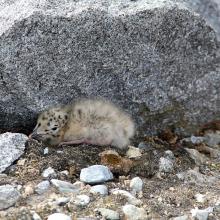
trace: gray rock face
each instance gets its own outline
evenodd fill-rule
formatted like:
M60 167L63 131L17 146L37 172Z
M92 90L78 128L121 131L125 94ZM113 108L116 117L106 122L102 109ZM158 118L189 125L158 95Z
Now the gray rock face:
M25 146L25 142L26 142L28 138L26 135L18 133L11 133L7 132L7 133L0 134L0 172L2 172L8 167L24 153Z
M20 194L16 188L10 185L4 185L0 186L0 210L2 210L10 207L14 205L20 197Z
M209 24L215 29L217 33L218 39L220 39L220 4L219 0L183 0L188 6L193 8L193 10L194 10L203 17L205 18L208 23Z
M218 44L215 30L205 22L203 18L194 13L194 9L189 2L174 0L160 0L116 1L102 0L56 1L14 0L9 2L5 0L0 7L0 117L1 127L6 128L21 126L32 126L37 113L49 106L60 103L66 103L74 98L85 96L100 96L105 97L120 105L133 115L139 125L140 130L150 133L171 124L178 126L187 127L213 118L220 113L219 105L220 101L220 71L217 66L219 61Z

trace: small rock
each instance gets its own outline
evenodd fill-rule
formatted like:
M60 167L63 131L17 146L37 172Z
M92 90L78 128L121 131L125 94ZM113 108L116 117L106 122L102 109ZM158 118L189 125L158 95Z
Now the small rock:
M43 171L42 176L45 178L51 177L55 177L56 175L55 170L53 168L49 167Z
M95 210L97 212L101 214L101 215L104 219L113 220L119 220L120 218L119 213L110 209L103 208L99 208Z
M196 166L196 168L188 170L189 171L183 172L176 174L177 176L180 180L184 180L186 182L199 184L197 183L206 183L206 184L215 182L216 180L216 178L211 176L207 176L203 174L200 173L198 168Z
M159 161L159 171L162 172L169 173L173 171L174 169L174 165L173 160L168 159L164 157L161 157Z
M24 166L26 161L26 159L21 159L17 161L17 165L20 166Z
M193 145L194 144L199 144L204 142L205 138L203 137L197 136L193 136L193 134L190 138L190 139Z
M24 187L22 185L17 185L17 190L19 191Z
M134 205L138 205L142 204L142 201L139 199L138 199L135 197L130 193L128 191L116 189L112 189L114 190L111 190L111 193L114 195L121 195L125 197L130 204Z
M55 187L57 187L60 192L73 192L75 193L79 192L79 189L71 183L64 181L63 181L56 179L52 179L51 182Z
M169 173L173 172L174 168L175 157L172 151L169 150L165 151L164 156L165 157L161 157L159 161L159 171L162 172Z
M188 220L190 218L186 215L182 215L184 216L179 216L172 219L174 220Z
M217 213L220 213L220 202L218 203L216 203L214 207L213 211Z
M95 194L99 193L101 195L108 195L108 188L104 185L94 185L96 186L92 186L90 190L90 193L94 193Z
M44 153L43 151L44 155L45 155L49 153L49 148L47 147L45 148L44 149Z
M130 188L131 188L133 192L137 193L142 191L143 189L143 182L141 178L137 177L136 177L132 179L130 183Z
M32 215L32 220L42 220L42 219L35 211L31 211Z
M78 195L78 197L77 195L75 199L74 197L74 204L78 206L84 206L88 205L90 201L90 197L86 195Z
M195 195L195 197L196 201L200 203L204 203L206 200L205 195L199 193Z
M79 190L81 190L85 187L85 183L84 183L80 181L75 181L77 182L73 183L73 186Z
M192 216L193 217L194 217L198 220L207 220L209 215L209 214L213 212L213 207L208 207L208 208L201 210L197 208L191 210Z
M21 195L20 194L18 190L14 187L10 185L4 185L0 186L0 210L2 210L8 208L12 206L17 202Z
M220 143L220 130L219 132L211 133L207 133L205 136L205 143L209 146L213 148L218 148L218 146Z
M193 159L196 164L196 165L200 165L205 163L208 159L206 156L200 153L195 149L185 148L185 149L189 154L190 158Z
M109 180L113 179L113 175L109 169L108 167L101 165L94 165L87 168L82 169L80 175L80 180L83 182L91 184L104 182Z
M48 180L46 180L41 182L35 187L35 191L39 194L43 194L44 193L49 189L50 183Z
M70 198L66 197L59 197L61 198L57 198L55 202L56 205L62 206L69 202L70 200Z
M26 197L34 193L34 189L33 184L27 184L24 189L24 192L23 196Z
M47 220L70 220L73 219L69 216L61 213L55 213L51 215L50 215Z
M128 220L145 220L147 219L147 215L146 211L142 208L139 208L133 205L132 205L129 204L124 206L123 205L122 210L124 214L125 219Z
M166 158L174 161L175 159L175 157L172 151L170 150L166 150L164 153L164 157Z
M0 172L2 172L8 167L24 153L25 145L25 144L28 139L28 138L26 135L18 133L12 133L8 132L6 133L0 134Z
M133 166L133 161L127 158L122 157L114 150L107 150L102 152L98 155L101 157L101 164L107 166L113 172L119 173L122 174L126 174L130 171Z
M126 151L126 156L129 158L140 158L142 156L142 152L140 148L137 148L133 146L129 146L128 149L127 153Z
M63 171L61 171L60 174L67 176L69 175L69 171L65 170Z

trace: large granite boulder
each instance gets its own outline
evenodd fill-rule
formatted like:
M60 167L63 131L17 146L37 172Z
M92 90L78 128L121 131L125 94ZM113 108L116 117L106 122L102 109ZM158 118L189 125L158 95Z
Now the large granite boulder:
M38 112L52 105L60 103L66 103L78 97L93 96L100 96L105 97L122 106L133 115L141 131L152 133L167 126L182 127L189 131L198 124L213 119L220 114L220 70L218 66L220 60L216 30L203 17L196 13L190 1L164 0L63 0L55 1L43 0L39 1L33 0L5 0L0 3L0 128L31 127Z

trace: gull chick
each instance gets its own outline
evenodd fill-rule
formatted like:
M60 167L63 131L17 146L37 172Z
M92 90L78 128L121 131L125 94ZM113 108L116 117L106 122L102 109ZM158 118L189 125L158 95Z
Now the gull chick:
M34 128L33 132L29 137L46 143L53 146L60 145L82 144L81 143L104 146L105 145L110 145L122 149L126 148L128 146L130 138L134 137L135 129L133 121L129 115L113 104L107 101L98 99L83 99L69 105L51 108L41 113L38 118L36 127Z

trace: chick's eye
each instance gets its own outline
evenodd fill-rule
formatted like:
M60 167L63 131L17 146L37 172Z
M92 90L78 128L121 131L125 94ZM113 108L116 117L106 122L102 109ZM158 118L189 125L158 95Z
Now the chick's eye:
M41 125L41 123L39 123L37 127L40 127Z
M51 129L55 131L56 129L57 131L57 127L55 127Z

